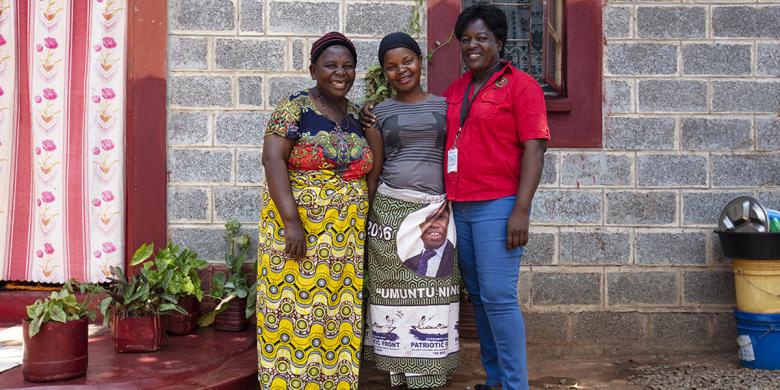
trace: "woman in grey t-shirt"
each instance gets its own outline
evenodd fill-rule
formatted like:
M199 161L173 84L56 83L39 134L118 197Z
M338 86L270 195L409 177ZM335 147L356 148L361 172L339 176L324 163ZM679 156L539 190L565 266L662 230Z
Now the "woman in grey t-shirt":
M445 386L447 377L458 365L458 324L460 279L457 265L455 245L455 225L445 196L443 174L446 104L444 98L426 93L420 85L422 62L420 47L405 33L393 33L383 38L379 50L379 60L388 81L396 95L374 107L377 123L366 131L366 137L383 147L374 151L375 167L367 177L372 203L367 226L367 247L368 259L365 284L368 292L367 330L364 341L364 357L390 373L391 385L405 385L411 389Z

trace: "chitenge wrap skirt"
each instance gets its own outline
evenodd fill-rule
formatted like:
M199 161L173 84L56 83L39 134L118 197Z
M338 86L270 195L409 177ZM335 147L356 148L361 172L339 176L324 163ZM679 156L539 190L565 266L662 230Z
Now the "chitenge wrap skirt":
M409 388L444 386L448 377L458 366L459 337L458 332L460 281L455 247L456 241L455 226L450 207L443 195L431 195L415 191L394 189L382 184L378 190L370 211L367 227L367 254L366 287L368 303L366 319L367 329L364 340L364 357L375 362L377 367L389 372L392 386L405 384Z

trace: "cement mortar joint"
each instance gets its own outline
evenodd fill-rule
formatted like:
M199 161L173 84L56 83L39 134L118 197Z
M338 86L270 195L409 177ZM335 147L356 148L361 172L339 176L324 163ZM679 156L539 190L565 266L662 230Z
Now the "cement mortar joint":
M607 216L603 212L601 223L574 224L561 222L542 224L534 223L533 232L554 234L553 244L556 251L560 245L559 235L563 232L577 231L577 227L582 227L586 230L602 232L618 232L627 231L634 236L637 232L641 233L655 231L668 233L673 232L697 232L696 228L700 227L704 233L714 226L704 224L665 228L666 225L639 227L632 225L613 225L605 226L604 220ZM605 153L612 155L624 155L632 160L632 185L588 187L590 189L601 189L602 202L600 206L602 212L608 206L604 198L608 190L617 190L621 189L632 190L644 188L636 186L636 156L648 154L663 154L676 155L680 153L669 150L660 151L633 151L611 150ZM602 273L617 270L632 272L640 272L666 270L677 272L682 272L686 270L699 271L706 268L702 266L647 266L627 265L611 267L596 267L595 273ZM721 313L716 306L701 307L677 307L653 306L647 309L638 304L636 312L652 314L657 313L673 313L690 312ZM636 101L638 97L636 84L639 79L668 79L677 80L681 78L672 76L636 75L619 75L613 78L608 75L605 80L622 80L627 82L635 101L633 105L635 110L637 106ZM579 153L599 153L589 149L559 149L550 151L555 153L557 179L554 188L559 191L565 190L566 186L560 186L560 172L563 168L561 161L564 155ZM549 266L524 266L520 269L528 273L548 271L553 272L569 271L582 272L590 268L547 265ZM747 43L754 45L755 39L725 37L693 41L683 40L672 40L672 42L684 45L696 42L709 43ZM288 34L244 34L238 28L240 37L280 37L287 38L294 37L300 39L304 42L304 65L306 62L305 55L310 44L316 36L303 36ZM209 41L208 63L213 65L213 43L218 37L237 38L225 32L217 31L210 32L196 31L192 33L200 37L207 36ZM178 109L182 112L208 112L214 114L224 112L248 112L239 108L215 106L214 108L186 107ZM656 117L667 118L671 117L678 118L687 113L630 113L621 115L606 115L605 117L649 118ZM736 115L744 115L739 118L756 116L750 113L704 113L696 112L688 114L693 117L732 118ZM751 79L753 81L762 77L736 77L695 75L684 79L697 80L702 79L718 81L722 79L737 80ZM201 229L205 227L213 226L215 230L221 230L220 226L197 222L187 223L175 222L168 226L172 228L189 227ZM665 43L669 40L619 38L621 39L610 39L610 42ZM280 73L264 72L258 74L267 80L269 76L298 76L305 75L305 71L301 72ZM625 308L606 307L602 304L593 306L594 310L608 312L625 312ZM654 2L643 2L638 4L664 7L686 5L686 3L658 4ZM550 312L554 307L530 305L531 311ZM755 188L755 186L735 187L718 187L712 192L721 192L733 189ZM171 150L195 150L200 149L213 150L222 148L176 147L171 147ZM191 188L199 183L172 183L171 187ZM200 76L205 75L221 75L221 71L190 72ZM608 4L627 4L634 12L637 7L637 2L611 2ZM241 146L232 145L237 151L254 151L260 147L248 146L252 149L247 149ZM226 71L233 79L246 73L243 71ZM631 25L630 34L636 30L636 21L634 17L628 19ZM219 187L217 183L206 183L202 185L207 190ZM243 187L258 188L254 183L231 185L233 187ZM711 20L707 12L707 35L711 36ZM264 10L266 31L269 24L267 20L269 7L265 6ZM679 149L679 128L674 134L676 142L674 147ZM591 306L576 306L580 312L587 309ZM761 38L762 42L772 43L777 40ZM172 72L176 76L185 74L189 72ZM265 110L249 110L249 112L269 112ZM697 191L700 187L684 187L692 190ZM179 36L179 31L174 31L170 36ZM683 71L678 61L678 75ZM381 38L377 36L366 36L366 39ZM402 1L386 3L413 3L413 1L401 2ZM682 204L682 197L678 195L678 204ZM766 114L765 118L773 118L772 114ZM710 153L699 152L699 153L710 157ZM682 212L682 207L678 205L678 213ZM558 258L557 253L553 258L553 263ZM708 242L712 239L711 235L707 235ZM708 96L713 96L711 87ZM677 119L676 129L681 123ZM725 153L722 155L732 155L735 153ZM755 153L745 153L747 157ZM780 187L768 187L767 189L775 189ZM567 321L567 326L571 326L571 321ZM235 81L231 88L236 89ZM602 303L606 300L602 294ZM345 19L344 12L340 18ZM286 52L292 51L288 47ZM212 209L214 204L209 204ZM755 49L752 56L755 57ZM177 109L175 105L171 109ZM606 288L602 283L602 289ZM722 307L731 308L727 305Z

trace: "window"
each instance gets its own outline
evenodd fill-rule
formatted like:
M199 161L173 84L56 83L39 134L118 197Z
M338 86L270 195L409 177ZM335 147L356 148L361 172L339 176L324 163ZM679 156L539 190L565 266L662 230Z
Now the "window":
M167 183L166 164L166 149L167 145L166 118L167 103L166 98L166 55L168 34L166 1L127 0L126 6L128 10L127 45L128 66L126 80L127 97L125 102L126 122L125 194L126 198L125 233L125 264L128 274L133 273L129 264L135 250L143 243L153 242L159 247L163 246L167 239L166 210ZM31 291L10 295L3 291L1 318L21 318L26 315L25 306L41 296ZM25 12L10 15L23 19L29 15Z
M552 138L551 147L601 147L602 129L602 0L567 1L563 0L428 0L428 41L432 47L438 42L447 42L458 15L463 8L476 3L492 3L506 12L509 29L504 57L512 61L513 65L536 78L545 93ZM429 89L435 93L441 93L458 77L462 70L459 48L456 41L452 40L438 49L429 65L428 78Z
M545 57L544 68L544 79L551 89L560 94L563 90L564 85L563 74L564 34L563 26L564 24L564 7L563 0L547 1L547 6L544 13L544 31L543 52Z

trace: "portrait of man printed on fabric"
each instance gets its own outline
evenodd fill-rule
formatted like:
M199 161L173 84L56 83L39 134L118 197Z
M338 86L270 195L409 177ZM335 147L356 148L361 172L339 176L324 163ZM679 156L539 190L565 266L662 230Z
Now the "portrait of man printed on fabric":
M455 255L454 236L454 221L452 221L448 203L444 202L431 211L428 206L416 213L411 214L403 224L400 230L405 230L403 225L411 227L412 219L421 220L408 235L416 234L416 245L411 246L410 250L401 259L406 259L403 263L406 267L421 276L432 277L446 277L452 275ZM420 212L428 213L423 219ZM398 234L400 238L404 234Z

